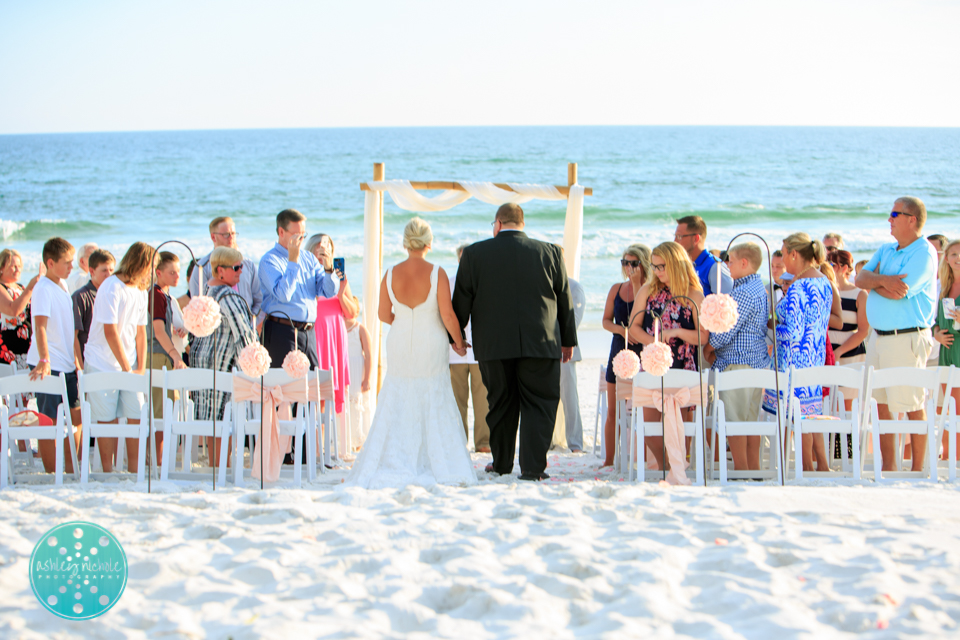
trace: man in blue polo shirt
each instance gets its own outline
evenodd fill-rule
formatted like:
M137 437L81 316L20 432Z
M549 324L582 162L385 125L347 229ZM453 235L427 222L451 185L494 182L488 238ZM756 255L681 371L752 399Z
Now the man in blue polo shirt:
M869 324L873 329L867 345L866 366L875 368L908 367L925 368L933 343L930 328L935 323L937 294L935 289L937 265L936 249L921 235L927 216L924 203L916 197L903 197L896 200L888 220L895 242L882 245L857 276L856 286L869 292L866 311ZM907 413L909 420L926 420L923 390L912 387L895 387L874 391L873 396L878 402L879 419L892 420L892 414ZM880 435L883 471L896 471L896 434ZM922 471L927 443L927 436L912 434L912 471Z
M704 220L699 216L687 216L677 220L677 226L674 240L684 248L692 261L703 288L704 296L716 293L718 271L720 275L721 292L728 294L732 292L733 282L728 269L720 260L705 249L705 243L707 235L707 227Z
M264 324L264 345L270 355L275 368L279 367L288 353L296 349L304 353L315 368L319 366L315 334L313 326L317 318L317 297L332 297L336 292L334 283L312 253L301 249L306 233L306 218L299 211L288 209L279 213L276 220L278 240L274 247L261 258L258 271L262 296L262 309L266 317Z

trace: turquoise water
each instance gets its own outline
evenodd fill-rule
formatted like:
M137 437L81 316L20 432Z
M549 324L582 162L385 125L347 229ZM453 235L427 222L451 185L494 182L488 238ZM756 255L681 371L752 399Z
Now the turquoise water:
M2 245L22 251L28 269L35 270L43 241L58 234L77 245L94 240L119 256L132 241L184 240L198 253L209 251L208 221L218 214L235 218L242 252L257 258L275 242L274 217L282 208L297 208L308 216L308 231L330 233L346 263L353 286L360 287L363 199L358 183L372 178L372 163L385 161L387 178L566 184L566 162L579 162L579 181L595 191L586 201L581 280L588 294L587 327L597 327L606 293L618 278L621 250L634 241L655 245L672 237L677 216L702 215L709 225L708 246L722 248L737 232L756 231L775 245L791 231L842 232L853 252L864 257L890 238L886 217L897 195L919 195L931 211L926 231L960 238L960 129L739 127L478 127L211 131L0 136L0 234ZM495 208L472 200L450 211L426 215L435 233L433 260L454 269L456 245L488 237ZM534 201L524 206L531 236L561 242L566 203ZM400 240L403 225L413 214L397 209L388 198L385 208L385 260L389 265L404 258Z

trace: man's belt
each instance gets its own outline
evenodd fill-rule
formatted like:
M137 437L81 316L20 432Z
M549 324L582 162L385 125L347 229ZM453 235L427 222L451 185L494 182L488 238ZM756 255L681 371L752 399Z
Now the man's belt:
M912 328L900 329L896 329L887 331L875 329L876 333L880 336L887 336L905 334L924 331L927 327L910 327Z
M273 321L284 325L291 326L301 331L308 331L312 329L315 323L293 321L283 317L279 317L271 315L267 317Z

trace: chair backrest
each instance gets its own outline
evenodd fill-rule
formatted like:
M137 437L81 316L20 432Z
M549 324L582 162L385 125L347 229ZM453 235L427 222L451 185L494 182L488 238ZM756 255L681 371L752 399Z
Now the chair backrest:
M665 388L696 387L700 384L700 372L677 369L669 369L662 378L645 372L638 373L633 380L633 386L648 389L660 389L661 385ZM703 379L706 384L708 377L705 373Z
M738 389L751 389L755 388L768 389L776 389L778 380L780 390L786 392L788 379L786 374L769 369L740 369L715 373L715 384L717 392Z
M61 374L57 376L49 375L40 380L31 380L28 375L15 375L0 379L0 396L10 396L15 394L34 393L41 393L55 395L60 395L66 398L66 388L65 375Z
M930 370L934 370L938 372L939 380L940 384L950 384L951 380L950 379L956 368L952 365L948 366L929 367ZM955 380L952 386L957 386L957 381Z
M92 392L107 391L126 391L146 394L148 390L148 377L130 372L110 371L112 372L100 372L84 374L80 377L78 386L80 395Z
M216 379L216 390L220 392L233 393L233 375L228 372L199 368L187 368L189 369L169 370L164 371L165 388L169 389L189 391L204 390L212 390Z
M940 374L937 370L906 367L887 368L878 370L871 367L868 372L869 380L869 386L871 390L902 386L918 387L926 389L934 393L938 392Z
M863 382L863 370L849 367L826 366L803 368L791 368L791 382L794 388L814 386L836 386L860 389Z
M19 373L28 373L25 371L18 372L17 368L15 363L8 364L6 363L0 363L0 378L2 378L16 375Z

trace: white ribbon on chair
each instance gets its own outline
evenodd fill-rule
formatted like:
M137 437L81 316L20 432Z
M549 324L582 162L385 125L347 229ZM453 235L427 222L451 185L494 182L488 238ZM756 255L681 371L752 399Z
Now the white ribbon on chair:
M634 386L632 398L635 408L648 406L656 408L663 413L664 423L664 440L670 465L670 470L666 481L673 485L690 485L691 482L685 473L686 465L686 448L681 408L701 404L701 389L697 387L686 387L666 389L662 392L658 389L646 389ZM702 391L704 399L706 398L706 384Z

